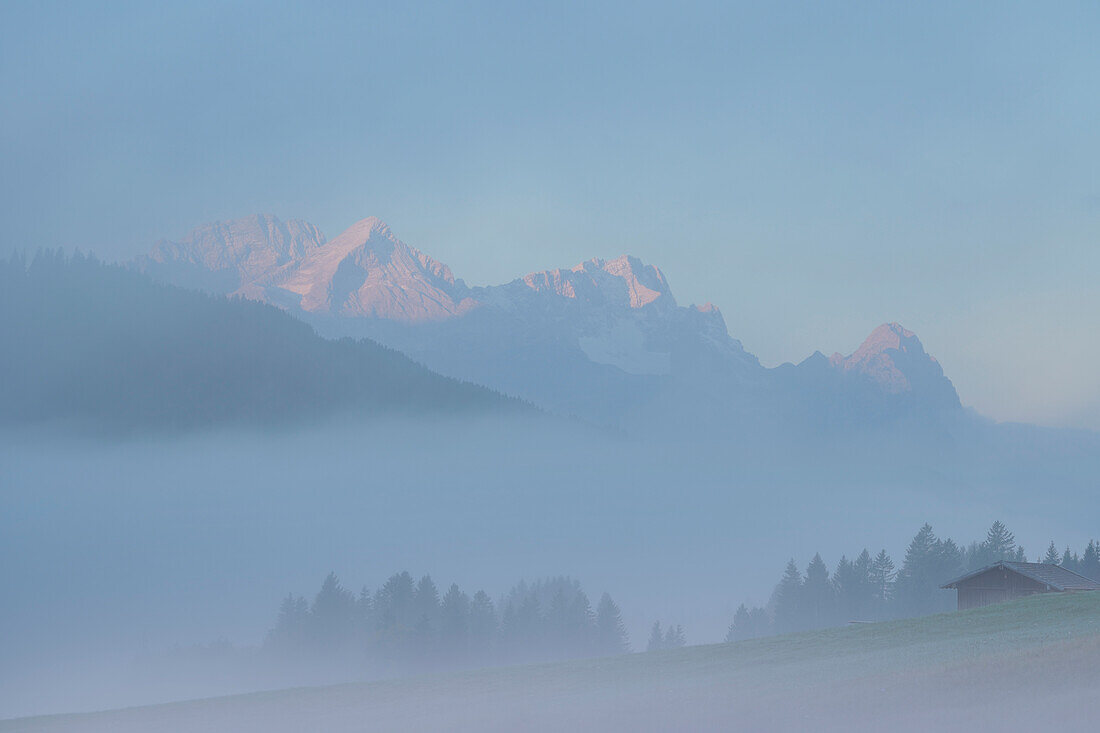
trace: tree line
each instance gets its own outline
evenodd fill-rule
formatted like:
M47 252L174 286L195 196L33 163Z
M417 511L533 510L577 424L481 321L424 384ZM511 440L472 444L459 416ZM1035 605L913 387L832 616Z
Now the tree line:
M620 609L608 593L604 593L594 608L578 581L563 576L530 583L520 582L496 602L480 589L471 596L452 583L442 595L429 574L417 581L406 571L394 574L373 593L365 587L357 594L343 587L335 574L329 574L312 601L292 594L283 599L275 624L264 641L264 650L284 658L344 659L373 672L400 673L441 669L533 662L624 653L631 649Z
M884 549L873 556L866 548L852 560L842 555L831 575L820 554L815 554L803 572L791 558L766 607L738 606L727 634L727 641L841 625L853 621L874 621L931 614L951 610L954 606L954 594L939 587L956 577L1002 560L1025 562L1025 549L1017 544L1013 534L1001 521L995 521L984 539L962 547L950 539L937 538L930 524L922 526L908 546L900 569ZM1080 557L1068 548L1060 554L1053 541L1038 562L1061 565L1084 576L1100 581L1100 543L1091 540Z

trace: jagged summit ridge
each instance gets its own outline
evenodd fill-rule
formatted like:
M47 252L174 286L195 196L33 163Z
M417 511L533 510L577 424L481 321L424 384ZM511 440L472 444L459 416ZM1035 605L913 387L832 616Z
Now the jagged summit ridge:
M525 285L536 292L553 294L563 297L594 302L605 301L635 309L642 308L660 299L675 307L675 302L664 275L656 266L644 264L640 259L625 254L613 260L593 259L581 263L569 269L556 269L530 273L520 279Z
M236 268L246 277L259 275L273 267L304 257L325 244L325 237L313 224L299 220L281 221L271 214L259 214L235 220L210 223L195 228L180 242L165 240L158 241L148 259L158 262L184 261L213 270Z
M272 285L300 297L299 305L304 311L377 318L406 322L433 321L457 315L472 304L465 304L449 268L398 239L385 223L373 216L354 224L326 245L314 251L302 260L285 279Z
M269 214L199 226L180 242L159 242L149 256L137 259L137 267L161 279L179 284L238 295L307 313L376 318L402 322L434 321L458 315L474 305L463 298L464 285L456 281L448 267L400 241L377 216L360 220L329 242L315 226L295 220L284 222Z
M325 237L316 226L301 220L281 221L273 215L261 214L234 220L210 223L195 228L180 241L160 240L148 255L137 258L134 264L138 269L159 279L183 286L218 292L232 292L259 279L272 277L325 245Z
M957 393L936 359L927 353L917 335L895 321L877 326L854 353L846 357L836 352L829 360L830 365L844 373L856 374L871 380L887 393L894 394L912 393L916 390L935 395L937 400L952 405L959 405Z
M236 294L307 312L408 322L436 321L459 316L485 303L501 305L501 290L514 293L508 285L471 289L455 278L449 267L399 240L382 220L374 216L359 220L329 242L315 226L294 219L285 223L270 214L199 226L180 242L160 241L149 256L138 259L138 267L162 279L201 287ZM582 301L591 306L638 310L653 307L675 309L677 304L662 270L626 253L611 260L595 258L569 268L533 272L515 281L533 294ZM717 309L709 304L697 309L700 313L717 315Z

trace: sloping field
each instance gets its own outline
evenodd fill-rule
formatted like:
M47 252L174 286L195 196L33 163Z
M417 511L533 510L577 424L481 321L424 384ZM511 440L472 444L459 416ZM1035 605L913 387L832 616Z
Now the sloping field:
M966 612L674 651L568 663L481 671L395 681L295 689L86 714L38 717L0 722L2 732L104 731L134 733L213 731L269 733L297 731L423 731L872 730L1100 730L1100 594L1051 595Z

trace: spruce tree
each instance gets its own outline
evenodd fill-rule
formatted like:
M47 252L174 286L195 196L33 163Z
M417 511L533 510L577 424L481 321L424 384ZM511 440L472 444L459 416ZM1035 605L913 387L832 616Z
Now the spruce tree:
M309 609L307 601L304 597L288 594L281 604L274 628L268 634L264 644L285 653L298 653L304 648L308 637Z
M897 575L894 563L883 548L874 559L871 568L871 579L874 589L874 599L875 614L877 619L883 618L888 614L894 594L894 585Z
M857 590L854 594L856 598L854 619L868 619L873 612L876 593L875 583L872 578L872 569L874 561L868 550L864 548L853 564L853 572Z
M1058 565L1061 561L1061 557L1056 549L1054 542L1052 540L1042 561L1042 562L1046 564Z
M937 541L935 559L932 569L932 586L930 590L933 597L933 603L930 609L933 612L943 612L952 610L957 607L955 593L941 588L943 584L963 573L966 567L965 558L965 552L951 539Z
M677 624L674 628L671 624L667 629L664 641L664 648L669 649L676 649L686 646L686 638L682 626Z
M902 567L897 576L896 595L899 609L902 615L916 615L926 612L926 598L930 591L929 587L931 583L930 571L936 546L936 539L931 525L925 523L908 545Z
M576 654L580 654L591 648L593 644L593 637L596 632L596 615L593 611L587 595L581 590L577 588L568 607L567 630L567 637L570 649Z
M569 655L572 640L569 627L569 601L566 597L564 588L558 587L551 600L546 617L549 648L553 656L563 657Z
M501 661L512 661L516 657L521 635L517 627L517 617L515 605L512 601L503 601L501 607L499 629L497 640L497 655Z
M440 626L439 633L444 655L451 662L464 660L469 650L470 602L466 594L462 592L456 584L452 584L442 600L440 610Z
M758 607L754 607L749 611L750 621L751 637L754 638L770 635L773 631L773 624L772 619L768 612L765 608Z
M802 588L803 584L802 575L792 558L788 563L783 577L775 591L775 624L777 632L784 633L801 630L804 626L805 615L802 599Z
M963 565L963 553L952 540L940 540L936 538L931 526L926 523L919 531L908 547L902 568L897 577L896 595L900 612L905 615L921 615L946 610L950 607L951 598L949 593L942 591L940 586L958 574Z
M659 620L654 622L648 642L646 650L650 652L664 650L664 638Z
M1080 574L1095 580L1100 581L1100 545L1094 540L1090 540L1080 561Z
M1067 546L1060 564L1067 569L1076 572L1078 571L1079 560L1076 553L1072 553L1070 548Z
M815 554L807 568L802 590L803 604L807 615L806 620L807 628L820 628L832 625L834 618L834 594L833 589L826 566L819 554Z
M440 603L440 598L438 590L430 575L424 575L419 582L414 593L414 615L418 624L422 620L427 620L430 626L434 628L438 626Z
M602 596L597 608L596 617L596 634L597 650L600 654L607 655L623 654L629 651L629 647L625 625L622 619L620 609L606 591Z
M410 628L416 623L414 601L415 591L413 577L405 571L400 573L392 575L376 593L374 601L374 613L376 624L380 627L395 627Z
M325 579L312 605L310 616L311 635L313 642L321 648L333 649L350 641L355 627L356 613L356 600L353 594L342 587L335 573L330 573Z
M363 586L355 603L355 634L358 646L362 648L368 646L374 630L373 615L373 598L368 588Z
M498 623L493 602L483 590L479 590L472 598L469 615L469 637L471 652L475 659L486 661L490 657L498 631Z
M1016 545L1014 536L1000 520L993 523L988 531L987 536L981 547L986 564L991 564L1005 560L1014 560L1016 552Z
M539 601L536 593L528 591L526 595L515 609L512 619L512 629L511 638L513 645L513 653L518 655L517 659L525 662L540 658L544 645L544 620L541 613Z
M753 637L752 620L749 610L743 602L736 610L733 621L728 630L725 641L730 642L748 639Z

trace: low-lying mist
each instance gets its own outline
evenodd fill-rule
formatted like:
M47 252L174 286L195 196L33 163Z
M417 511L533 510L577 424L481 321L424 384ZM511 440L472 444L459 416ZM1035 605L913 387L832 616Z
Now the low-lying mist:
M899 558L902 540L927 521L942 535L976 538L993 518L1007 522L1033 557L1053 539L1082 547L1100 520L1100 507L1087 499L1100 461L1087 435L1076 449L1063 440L1021 452L1012 430L988 428L932 440L907 436L801 441L714 434L630 438L554 418L480 418L341 423L302 431L223 431L120 441L47 433L5 434L0 442L0 581L5 589L0 605L0 717L110 707L241 691L255 684L239 677L189 673L186 665L148 665L175 647L227 642L244 647L260 644L286 594L311 594L331 571L350 588L376 587L397 569L498 597L519 581L566 575L580 580L594 595L607 590L621 607L633 650L643 650L653 621L683 626L689 644L721 641L740 602L764 604L789 557L803 561L819 551L831 566L841 554L884 547ZM339 681L339 673L294 682Z

